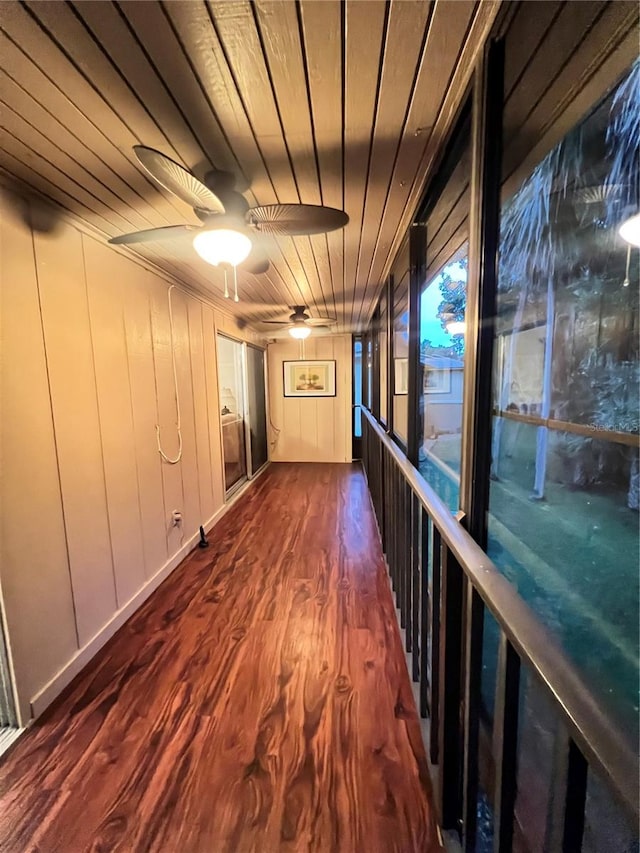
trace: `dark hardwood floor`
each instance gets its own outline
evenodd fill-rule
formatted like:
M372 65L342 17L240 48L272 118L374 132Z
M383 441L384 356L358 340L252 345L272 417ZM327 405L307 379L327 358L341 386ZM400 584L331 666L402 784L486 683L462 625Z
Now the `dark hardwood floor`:
M365 481L359 467L346 465L273 464L210 534L210 549L194 551L80 675L62 699L0 761L0 850L4 853L75 853L79 851L166 851L170 853L225 853L287 851L382 853L439 850L431 804L425 754Z

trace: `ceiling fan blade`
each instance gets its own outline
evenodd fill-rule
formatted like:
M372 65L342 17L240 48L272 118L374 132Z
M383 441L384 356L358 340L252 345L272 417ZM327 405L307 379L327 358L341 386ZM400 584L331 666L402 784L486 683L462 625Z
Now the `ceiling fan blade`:
M295 204L276 204L251 208L247 213L247 221L260 232L283 236L309 235L323 233L344 227L350 219L345 212L334 208L315 205Z
M224 213L225 209L219 198L190 172L171 159L156 150L145 146L138 145L133 148L139 161L155 181L194 208L215 213Z
M143 230L113 237L107 241L111 244L133 244L137 243L159 241L167 239L175 239L193 235L201 230L199 226L185 225L177 225L175 226L168 226Z
M332 325L337 322L337 318L327 317L313 317L306 320L307 325L313 326Z
M269 320L259 320L255 322L259 322L261 324L267 324L272 325L270 324L279 325L291 325L291 322L288 320L277 321Z

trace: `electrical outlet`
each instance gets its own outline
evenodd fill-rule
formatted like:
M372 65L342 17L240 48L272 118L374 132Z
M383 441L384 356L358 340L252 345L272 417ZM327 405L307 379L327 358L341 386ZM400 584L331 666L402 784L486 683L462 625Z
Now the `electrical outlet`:
M178 510L172 510L172 520L173 526L180 526L182 522L182 513Z

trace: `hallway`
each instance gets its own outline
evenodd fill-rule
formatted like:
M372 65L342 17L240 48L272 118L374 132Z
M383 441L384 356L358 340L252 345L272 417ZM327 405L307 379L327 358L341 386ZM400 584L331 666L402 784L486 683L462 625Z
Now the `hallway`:
M69 688L68 692L0 762L0 848L4 853L106 851L164 851L168 853L231 853L285 851L405 853L439 850L430 801L430 787L417 716L365 480L359 467L335 464L273 464L209 534L210 548L195 551L162 585Z

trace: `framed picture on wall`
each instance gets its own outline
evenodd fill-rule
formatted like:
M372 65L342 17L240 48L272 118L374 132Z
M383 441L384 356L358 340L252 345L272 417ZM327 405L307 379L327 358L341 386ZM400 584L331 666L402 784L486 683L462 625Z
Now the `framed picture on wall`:
M303 360L299 361L283 361L284 381L284 397L331 397L336 396L336 360L321 361L315 360Z

